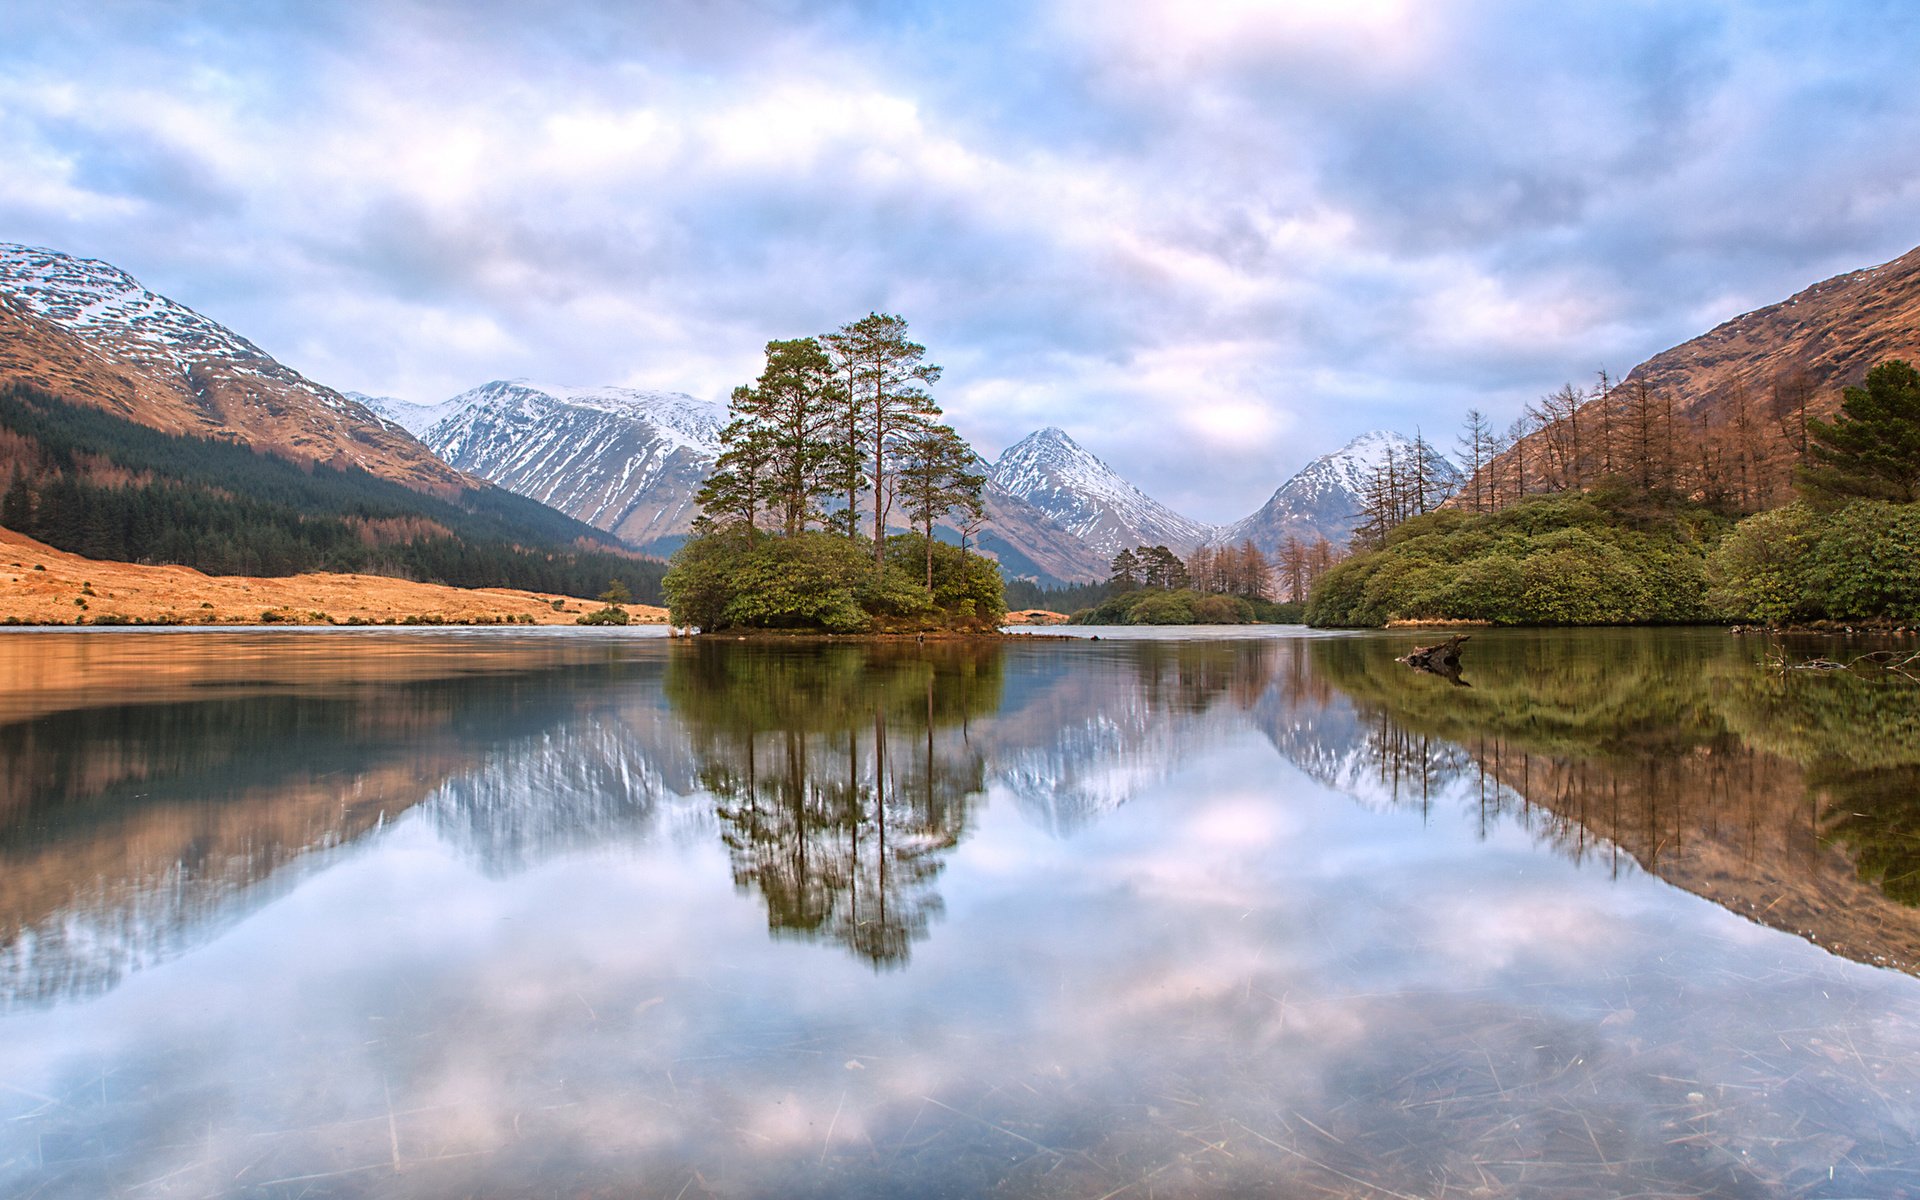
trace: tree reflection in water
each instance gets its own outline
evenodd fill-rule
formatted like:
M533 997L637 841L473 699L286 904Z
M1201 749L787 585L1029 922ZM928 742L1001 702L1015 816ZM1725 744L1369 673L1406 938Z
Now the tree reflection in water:
M1912 969L1920 966L1920 895L1920 685L1882 674L1766 670L1751 649L1718 632L1610 631L1603 635L1559 632L1478 643L1467 673L1477 687L1469 693L1406 671L1382 639L1338 639L1313 644L1314 670L1352 700L1363 727L1362 758L1395 803L1426 805L1442 794L1474 797L1482 823L1509 816L1577 861L1603 854L1620 870L1629 858L1641 868L1762 923L1803 935L1850 957Z
M972 804L986 787L985 759L968 737L968 721L995 712L1000 702L1000 647L990 643L781 645L702 643L672 661L665 689L695 748L702 787L714 797L736 887L761 893L773 934L839 943L877 968L902 966L943 906L934 885L948 855L967 831Z

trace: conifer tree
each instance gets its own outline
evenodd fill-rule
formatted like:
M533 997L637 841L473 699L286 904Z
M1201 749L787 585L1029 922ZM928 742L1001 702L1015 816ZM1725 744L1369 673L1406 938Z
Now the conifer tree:
M749 420L766 435L765 493L785 533L791 536L802 532L809 521L820 517L816 502L834 490L852 453L837 437L832 364L816 339L806 338L766 343L766 367L754 386L736 391L732 408L736 416Z
M1295 534L1290 533L1281 546L1278 567L1284 586L1285 598L1290 601L1299 602L1306 599L1308 572L1308 549Z
M1812 500L1836 504L1852 498L1870 498L1905 504L1920 501L1920 372L1901 359L1882 362L1868 373L1862 386L1846 388L1840 413L1831 422L1807 419L1809 464L1800 472L1800 485Z
M866 484L873 497L873 532L876 570L884 563L885 522L892 495L889 485L890 468L902 442L941 411L926 389L940 378L941 368L925 361L926 347L907 339L907 322L899 316L875 312L844 327L826 339L838 373L844 374L847 387L846 404L840 424L842 432L857 439L863 450ZM858 484L847 488L850 510L856 506ZM850 474L842 482L843 486L854 481Z
M33 509L32 497L23 474L17 466L13 473L11 483L0 503L0 525L18 531L25 532L31 528Z
M773 460L773 435L748 415L753 390L743 385L735 389L731 408L738 414L721 430L720 441L723 448L714 469L694 497L703 510L699 525L704 529L737 521L754 531L769 490L769 469Z
M1461 459L1469 465L1470 472L1468 486L1471 490L1470 501L1475 512L1487 512L1487 481L1482 475L1491 466L1493 433L1485 414L1476 408L1469 410L1463 430L1457 441L1457 449Z
M956 508L977 515L982 509L981 494L986 478L974 451L949 425L932 423L917 429L902 442L896 475L899 492L907 517L921 528L924 540L926 586L933 586L933 526Z

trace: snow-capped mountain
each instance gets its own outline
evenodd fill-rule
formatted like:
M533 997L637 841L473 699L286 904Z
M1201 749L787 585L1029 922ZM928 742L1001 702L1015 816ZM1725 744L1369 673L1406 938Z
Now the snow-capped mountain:
M1336 451L1317 458L1284 483L1260 510L1217 531L1215 544L1232 545L1249 539L1266 554L1276 553L1290 535L1308 544L1323 536L1336 546L1344 544L1361 521L1361 499L1368 477L1391 461L1399 465L1412 464L1416 455L1416 440L1394 432L1375 430L1358 436ZM1459 486L1460 472L1442 458L1438 462L1448 493Z
M726 420L725 408L681 394L610 387L580 388L513 380L493 382L431 407L380 397L358 398L396 426L412 430L444 461L607 531L642 550L667 551L688 532L699 511L692 499L720 453L719 433ZM977 545L1000 560L1008 574L1055 582L1082 582L1106 577L1107 560L1021 498L1004 492L990 480L985 498L991 524L977 535Z
M381 418L405 430L416 439L423 439L426 431L441 420L461 410L462 406L460 398L435 404L419 404L391 396L373 396L348 390L342 394L361 405Z
M0 376L23 378L57 391L64 399L101 406L142 424L170 432L239 439L260 450L308 461L355 466L400 482L437 489L471 486L402 432L392 429L359 403L290 369L220 323L150 290L112 264L43 248L0 242L1 343L7 345Z
M636 548L670 549L670 539L686 533L699 510L692 499L719 454L719 433L726 415L723 407L681 394L611 387L581 388L535 383L521 379L487 383L435 407L445 414L421 431L422 440L446 462L612 533ZM399 411L392 419L403 425L421 415Z
M1207 541L1215 529L1178 514L1140 490L1058 428L1049 427L1033 433L1005 450L991 468L991 480L1007 493L1034 506L1096 553L1105 556L1142 545L1165 545L1182 554Z

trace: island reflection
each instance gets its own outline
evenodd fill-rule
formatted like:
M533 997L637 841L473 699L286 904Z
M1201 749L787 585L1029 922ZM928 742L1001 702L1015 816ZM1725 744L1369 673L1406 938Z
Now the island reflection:
M967 834L972 807L986 790L987 771L981 749L968 738L968 723L997 711L1001 703L1000 650L994 643L800 647L708 643L671 660L664 690L687 731L698 763L698 782L712 799L737 887L760 894L773 935L836 942L878 967L902 966L944 905L935 887L946 858Z

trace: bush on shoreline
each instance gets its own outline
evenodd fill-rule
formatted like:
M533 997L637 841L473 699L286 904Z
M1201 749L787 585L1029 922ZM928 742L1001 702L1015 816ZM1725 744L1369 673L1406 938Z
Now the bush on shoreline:
M1876 500L1857 500L1826 512L1802 502L1744 519L1717 547L1708 561L1709 600L1716 613L1727 619L1775 625L1812 620L1920 622L1920 504L1897 504Z
M1707 600L1706 555L1727 527L1726 518L1703 506L1675 499L1601 490L1586 494L1539 497L1484 516L1449 509L1416 517L1391 531L1383 548L1355 556L1335 566L1316 585L1306 609L1307 624L1324 627L1378 627L1392 620L1481 620L1497 625L1578 625L1697 622L1714 618Z

